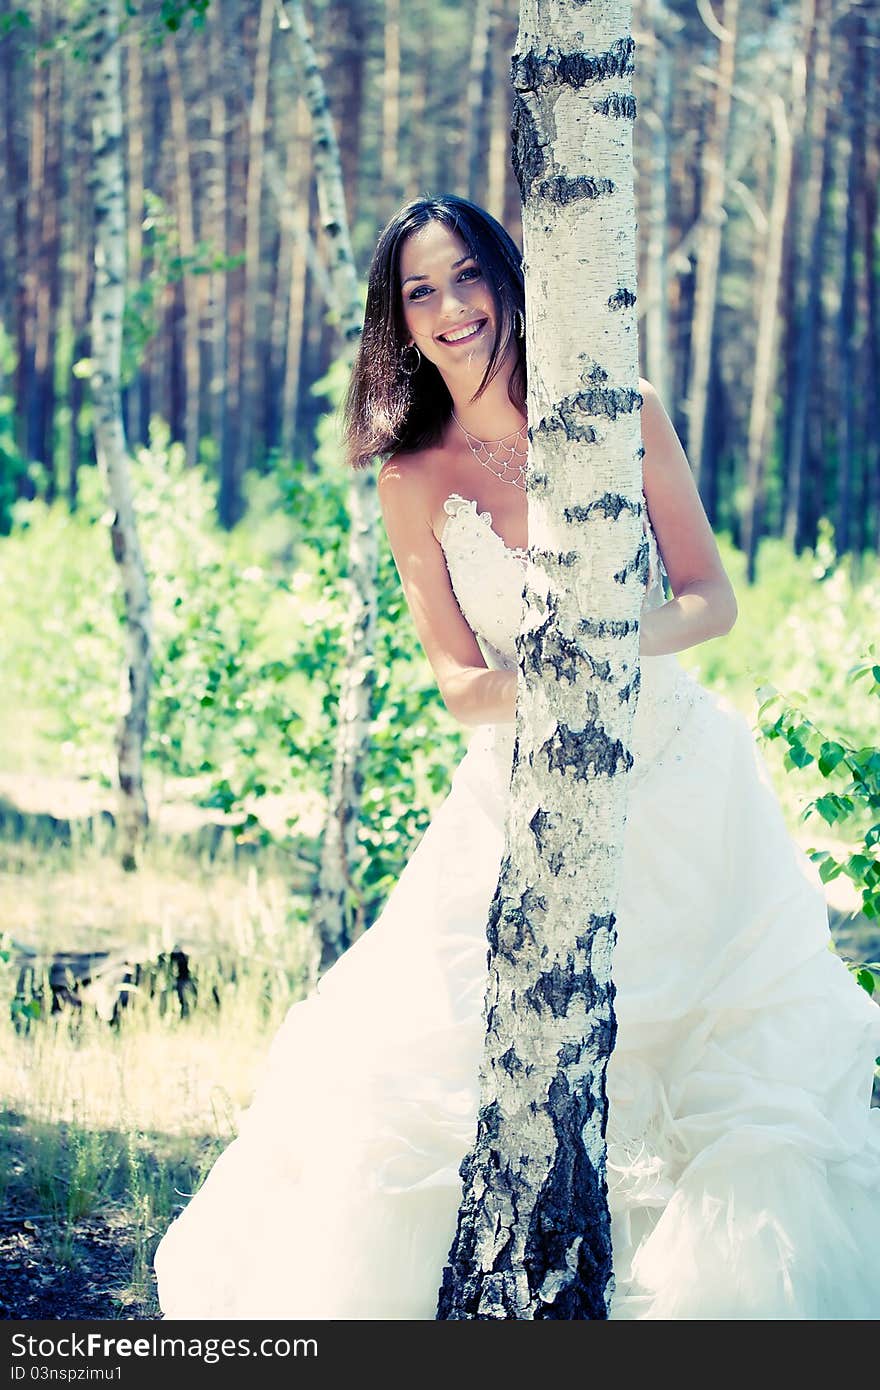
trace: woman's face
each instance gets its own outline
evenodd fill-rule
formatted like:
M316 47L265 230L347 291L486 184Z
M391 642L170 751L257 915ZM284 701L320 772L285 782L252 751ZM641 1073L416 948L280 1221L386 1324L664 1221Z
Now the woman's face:
M496 331L496 313L490 288L477 261L471 257L461 236L439 221L432 220L406 238L401 248L400 275L403 315L410 339L428 360L435 364L445 378L468 378L475 374L481 379L491 353Z

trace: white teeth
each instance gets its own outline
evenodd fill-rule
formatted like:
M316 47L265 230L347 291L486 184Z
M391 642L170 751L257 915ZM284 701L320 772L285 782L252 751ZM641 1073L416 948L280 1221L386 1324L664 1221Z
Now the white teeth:
M456 342L468 337L472 336L479 331L482 326L482 322L459 330L452 331L448 333L440 335L443 340L447 342Z

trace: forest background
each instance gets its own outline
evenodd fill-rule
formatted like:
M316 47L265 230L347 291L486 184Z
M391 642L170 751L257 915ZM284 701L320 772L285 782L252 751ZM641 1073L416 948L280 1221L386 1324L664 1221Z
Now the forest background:
M349 494L335 413L346 377L331 270L334 248L319 207L312 124L299 59L278 0L129 4L121 33L127 270L122 405L153 616L152 682L144 757L151 828L136 874L122 871L114 845L114 744L126 619L110 540L111 506L96 459L89 385L96 232L86 7L48 0L0 8L0 234L0 579L3 601L0 774L3 1092L7 1107L0 1166L0 1316L155 1316L150 1260L157 1237L231 1133L269 1035L309 981L313 907L346 654ZM635 149L642 371L657 387L685 445L740 603L731 635L682 655L683 662L753 719L792 830L826 881L837 943L870 992L880 948L880 754L875 746L880 672L874 641L880 601L880 247L880 7L872 0L636 0ZM404 199L432 191L462 192L488 208L520 241L519 194L509 161L510 65L518 18L514 0L316 0L306 8L340 150L346 215L361 279L383 222ZM354 935L369 927L446 788L465 739L443 708L405 610L390 554L380 536L374 687L351 892Z

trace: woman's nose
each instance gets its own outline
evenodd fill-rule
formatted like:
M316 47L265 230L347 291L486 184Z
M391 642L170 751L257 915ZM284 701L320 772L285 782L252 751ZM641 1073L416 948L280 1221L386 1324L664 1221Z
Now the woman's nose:
M459 287L455 286L450 288L442 295L441 304L441 312L445 315L453 317L465 307L465 301L461 294Z

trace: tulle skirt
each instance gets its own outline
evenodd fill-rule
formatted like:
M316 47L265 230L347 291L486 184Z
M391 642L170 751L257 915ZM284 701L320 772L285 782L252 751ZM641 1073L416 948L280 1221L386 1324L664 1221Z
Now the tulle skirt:
M615 1283L613 1319L873 1319L880 1308L880 1111L870 1109L874 1060L880 1051L880 1012L831 949L823 890L810 863L788 835L764 762L745 720L732 706L689 680L689 692L662 733L654 720L631 776L614 967L619 1039L609 1064L608 1173ZM441 804L375 924L285 1017L236 1138L158 1245L155 1260L161 1306L166 1318L433 1319L461 1196L460 1164L474 1139L483 1033L487 913L500 868L509 766L509 729L478 728Z

